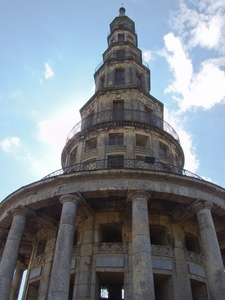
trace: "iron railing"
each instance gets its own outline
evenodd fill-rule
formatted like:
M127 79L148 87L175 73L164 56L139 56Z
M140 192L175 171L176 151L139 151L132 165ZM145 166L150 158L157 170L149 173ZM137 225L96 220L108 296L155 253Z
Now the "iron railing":
M96 68L95 69L95 73L104 63L112 59L120 59L118 60L127 59L133 59L139 63L143 64L145 67L149 69L149 64L146 62L141 58L136 55L136 53L132 52L124 52L124 55L120 53L114 52L112 52L108 54L103 61L102 60Z
M195 174L189 171L173 165L160 162L147 162L134 159L125 159L121 157L115 157L111 158L102 160L98 160L80 163L69 166L51 173L43 178L42 180L60 175L72 174L73 173L85 171L111 170L112 169L132 169L139 170L156 171L169 173L196 178L202 180L202 178Z
M83 119L73 127L69 134L68 133L67 141L69 140L79 132L82 134L84 134L92 129L99 128L102 126L110 125L110 122L114 126L139 126L145 128L150 128L154 127L170 134L173 138L179 142L179 138L177 133L167 122L160 118L148 112L138 110L128 109L123 109L121 110L107 110L99 112L88 117Z
M111 34L116 30L120 29L125 30L123 29L128 29L135 33L136 35L137 33L134 27L134 26L128 24L124 24L118 23L112 27L111 30L107 35L108 38L110 35Z

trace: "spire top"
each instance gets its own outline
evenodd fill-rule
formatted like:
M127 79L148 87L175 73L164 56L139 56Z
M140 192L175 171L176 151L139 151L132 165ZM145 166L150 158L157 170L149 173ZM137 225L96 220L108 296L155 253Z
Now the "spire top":
M122 6L119 10L119 16L124 16L126 11L124 7L123 8L123 4L122 2Z

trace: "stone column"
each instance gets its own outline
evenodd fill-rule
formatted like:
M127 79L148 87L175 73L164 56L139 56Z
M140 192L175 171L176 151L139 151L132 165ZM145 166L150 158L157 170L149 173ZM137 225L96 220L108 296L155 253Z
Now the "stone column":
M211 299L224 300L225 298L225 279L224 268L220 250L212 216L211 211L213 207L212 203L199 200L191 207L197 214L198 221L200 232L202 249L203 251L204 259L206 270L208 286L210 293Z
M135 300L155 300L154 289L153 270L152 266L151 253L151 249L149 227L148 208L148 204L149 194L146 192L136 191L128 195L128 200L132 200L132 246L133 254L132 258L133 266L133 286L134 296L133 294Z
M18 255L20 243L22 238L23 233L27 216L28 216L28 212L24 208L20 207L13 211L13 218L10 230L7 238L2 256L0 267L0 300L8 300L9 298L10 291L13 277Z
M24 266L21 262L17 262L17 264L16 269L14 273L13 282L11 288L9 300L17 300L18 298L20 288L22 280L24 270L26 269L25 264Z
M54 258L51 275L48 297L48 300L68 300L69 292L69 286L71 265L72 251L73 245L74 231L77 209L78 205L81 201L80 197L73 195L62 195L59 201L63 204L57 238L55 251Z

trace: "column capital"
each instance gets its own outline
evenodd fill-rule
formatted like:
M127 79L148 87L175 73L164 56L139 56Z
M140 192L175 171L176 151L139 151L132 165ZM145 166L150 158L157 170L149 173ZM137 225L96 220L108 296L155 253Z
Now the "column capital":
M192 211L196 213L202 209L209 209L211 211L214 206L214 204L210 202L206 201L202 199L198 199L190 206L192 207L190 207Z
M78 205L83 204L85 200L79 195L77 193L76 195L70 194L64 194L66 195L62 195L59 200L63 205L66 202L72 202L77 204Z
M20 205L20 206L17 207L11 211L11 213L13 216L14 217L16 215L25 216L23 217L28 218L34 216L35 214L34 212L25 207Z
M136 198L140 198L144 199L143 198L147 200L148 202L151 198L151 195L147 192L146 191L136 190L137 191L129 192L129 193L127 197L127 201L130 202L134 201Z

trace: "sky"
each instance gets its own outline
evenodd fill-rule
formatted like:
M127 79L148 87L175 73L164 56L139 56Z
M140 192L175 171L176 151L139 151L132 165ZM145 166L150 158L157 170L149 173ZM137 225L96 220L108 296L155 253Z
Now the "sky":
M107 0L37 0L0 0L0 129L0 162L1 166L0 181L0 201L20 187L39 180L48 174L61 168L61 153L69 132L80 119L79 110L94 93L94 71L102 60L102 53L107 49L107 35L109 31L109 25L117 15L122 2ZM224 163L225 134L225 0L162 0L158 1L140 0L124 0L123 5L126 10L126 15L135 22L138 39L138 47L143 51L143 58L149 65L151 72L151 94L164 103L164 118L178 132L185 155L185 169L197 174L205 179L225 188Z

